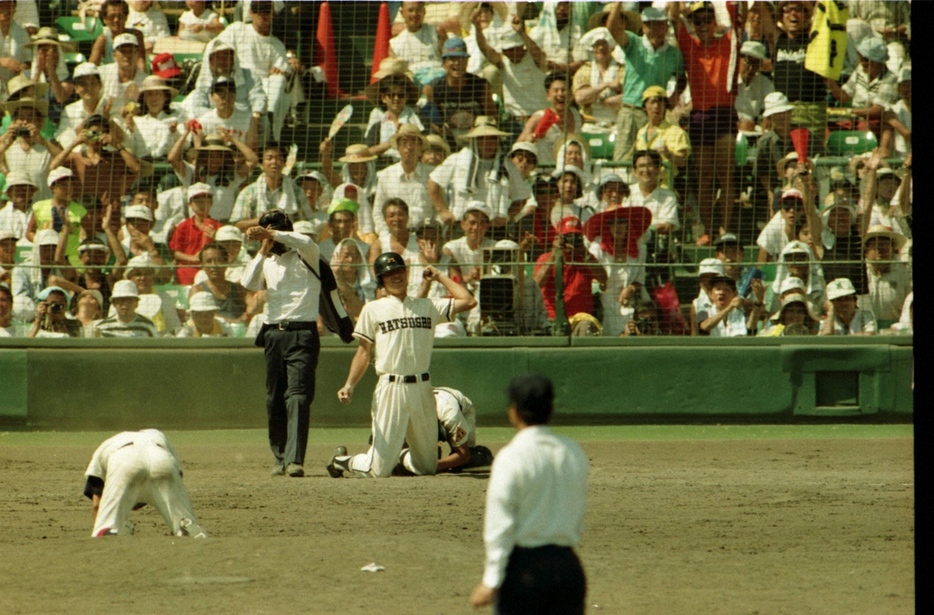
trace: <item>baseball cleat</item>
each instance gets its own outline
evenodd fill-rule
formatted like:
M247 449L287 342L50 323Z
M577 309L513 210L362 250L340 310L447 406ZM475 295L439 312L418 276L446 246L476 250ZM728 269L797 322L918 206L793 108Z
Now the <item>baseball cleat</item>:
M291 477L304 477L304 471L302 465L294 463L290 463L286 469L286 473Z
M286 470L285 465L280 463L276 463L272 468L270 472L271 476L281 476L285 475Z
M343 478L343 470L337 467L336 460L337 457L347 455L347 449L343 446L338 446L335 451L330 463L325 467L329 475L333 478Z

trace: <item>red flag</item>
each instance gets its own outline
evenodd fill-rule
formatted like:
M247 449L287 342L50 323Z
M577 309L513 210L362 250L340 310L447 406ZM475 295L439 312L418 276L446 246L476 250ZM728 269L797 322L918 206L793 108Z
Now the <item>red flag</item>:
M316 39L323 53L320 65L324 74L328 95L333 98L343 95L338 86L338 71L337 58L334 44L333 29L329 2L322 2L320 9L317 27Z
M370 84L376 81L375 76L379 69L380 62L388 56L389 50L389 43L391 36L391 25L389 17L389 10L387 1L380 4L376 33Z

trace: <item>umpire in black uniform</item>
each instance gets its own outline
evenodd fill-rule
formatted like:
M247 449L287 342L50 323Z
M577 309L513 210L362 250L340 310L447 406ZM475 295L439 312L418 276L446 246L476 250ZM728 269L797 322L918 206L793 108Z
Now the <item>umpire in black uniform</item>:
M250 291L266 290L267 318L255 342L265 350L268 428L270 446L275 458L272 476L304 477L303 464L307 446L310 406L315 394L315 374L320 348L320 341L317 329L321 283L316 269L319 265L319 247L309 236L293 231L292 221L285 212L275 209L267 212L260 218L258 226L247 229L247 239L262 242L261 248L242 274L241 284Z

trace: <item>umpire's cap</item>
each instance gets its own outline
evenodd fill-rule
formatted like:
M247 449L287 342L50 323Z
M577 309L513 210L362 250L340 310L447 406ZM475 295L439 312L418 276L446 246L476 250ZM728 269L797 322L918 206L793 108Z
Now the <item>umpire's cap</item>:
M383 286L382 276L398 269L405 269L407 266L402 257L398 254L394 252L386 252L379 255L374 262L374 272L377 278L377 282L379 286Z
M259 226L268 229L284 231L293 231L293 225L291 220L285 212L278 209L272 209L265 213L259 220Z

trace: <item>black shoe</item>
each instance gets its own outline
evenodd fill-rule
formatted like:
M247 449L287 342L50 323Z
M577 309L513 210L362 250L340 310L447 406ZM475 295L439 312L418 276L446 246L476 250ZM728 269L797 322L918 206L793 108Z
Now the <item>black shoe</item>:
M332 478L343 478L343 470L337 467L335 461L338 456L347 456L347 449L343 446L338 446L335 450L330 463L326 467L326 469Z

